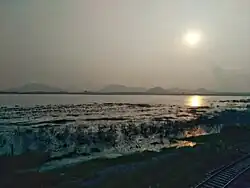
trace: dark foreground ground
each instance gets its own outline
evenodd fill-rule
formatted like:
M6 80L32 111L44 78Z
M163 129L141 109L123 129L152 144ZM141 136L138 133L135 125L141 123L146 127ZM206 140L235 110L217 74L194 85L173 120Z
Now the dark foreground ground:
M39 172L39 167L48 160L48 154L44 153L30 153L25 155L12 157L4 156L0 157L0 188L11 187L11 188L20 187L56 187L61 188L72 187L101 187L106 188L120 187L118 188L127 187L133 188L144 187L179 187L183 188L193 186L205 177L207 173L214 169L227 164L248 152L248 144L250 140L250 130L247 126L241 127L233 126L231 127L223 128L221 134L216 134L185 139L187 141L191 141L197 144L192 147L173 148L165 149L160 152L150 152L138 153L128 156L121 157L114 159L102 159L94 160L73 166L58 169L45 172Z

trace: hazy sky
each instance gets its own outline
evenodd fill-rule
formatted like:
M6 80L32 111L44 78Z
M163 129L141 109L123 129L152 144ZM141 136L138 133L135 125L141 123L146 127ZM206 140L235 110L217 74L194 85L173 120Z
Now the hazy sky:
M54 85L67 88L96 89L108 84L122 84L130 86L142 86L146 87L159 86L167 88L171 87L194 88L204 87L208 88L229 91L250 91L250 0L244 0L100 0L0 0L0 89L11 87L29 82L36 82ZM200 32L202 38L195 48L184 45L182 40L187 30L195 30Z

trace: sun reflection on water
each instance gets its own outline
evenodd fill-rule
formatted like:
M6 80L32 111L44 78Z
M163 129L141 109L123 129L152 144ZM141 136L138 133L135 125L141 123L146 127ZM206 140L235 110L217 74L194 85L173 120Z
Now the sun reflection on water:
M200 96L190 96L188 99L187 105L193 107L199 107L204 105L203 102L203 98Z

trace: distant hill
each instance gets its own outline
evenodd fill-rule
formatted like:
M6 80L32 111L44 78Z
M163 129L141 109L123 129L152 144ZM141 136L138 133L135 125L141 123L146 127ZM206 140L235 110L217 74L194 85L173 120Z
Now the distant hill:
M109 85L105 87L102 89L98 91L104 93L115 92L144 92L148 89L141 87L129 87L122 85Z
M158 95L156 94L163 95L173 94L180 95L184 94L186 95L190 94L193 95L195 94L200 95L198 94L203 95L216 94L216 92L212 91L210 91L204 88L200 88L196 90L190 90L186 89L174 88L165 89L161 87L154 87L149 89L141 87L129 87L122 85L109 85L98 91L93 91L81 90L73 88L67 89L69 90L64 90L60 88L38 83L30 83L19 87L8 89L9 90L0 91L0 93L38 93L36 94L43 93L62 93L60 94L64 93L69 94L69 93L76 94L121 94L119 95L126 94L142 94L151 95L149 94Z
M174 88L166 89L159 87L155 87L153 88L152 88L148 90L147 89L147 93L160 94L190 94L188 93L193 94L203 94L214 93L211 91L207 90L203 88L200 88L196 90L191 90L178 88Z
M4 91L6 92L63 92L65 91L60 88L54 87L43 84L37 83L29 83L31 84L27 84L16 88L12 88L7 90Z
M162 94L167 92L168 91L160 87L153 87L155 88L151 88L146 91L148 93L158 94Z
M196 90L192 90L177 88L173 88L165 89L161 87L155 87L147 89L142 87L129 87L122 85L109 85L97 92L106 93L137 93L156 94L195 94L202 94L213 93L203 88L200 88Z
M177 88L171 88L166 90L168 94L169 93L180 93L178 94L185 93L189 93L193 91L185 89Z
M210 91L204 88L200 88L196 90L196 92L201 93L211 93L213 91Z

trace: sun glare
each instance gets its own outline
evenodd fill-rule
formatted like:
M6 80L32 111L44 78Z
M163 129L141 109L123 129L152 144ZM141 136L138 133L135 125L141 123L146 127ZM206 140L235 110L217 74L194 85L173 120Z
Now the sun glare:
M196 47L199 43L201 40L201 32L197 31L189 31L185 33L183 37L183 40L184 44L190 47Z
M198 107L202 105L202 98L199 96L193 96L189 98L189 105L193 107Z

